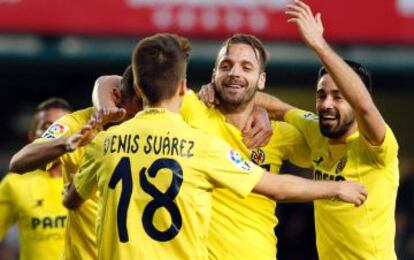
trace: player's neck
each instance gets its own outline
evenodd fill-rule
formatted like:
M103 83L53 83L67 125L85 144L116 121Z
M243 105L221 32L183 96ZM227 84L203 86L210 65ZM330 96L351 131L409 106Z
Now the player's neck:
M245 105L236 107L229 105L219 104L218 108L220 111L225 117L227 122L230 123L235 126L239 129L242 130L244 127L254 107L254 102L250 102L246 104Z
M160 101L155 103L149 104L146 106L149 108L163 108L169 110L170 112L179 113L180 111L180 101L178 98L174 97L173 98Z
M338 138L334 139L329 138L329 144L333 145L338 144L345 144L348 137L352 135L353 134L358 131L358 126L356 122L355 122L348 130L345 134Z
M62 177L62 168L60 163L56 163L58 164L55 164L47 171L52 178L58 178Z

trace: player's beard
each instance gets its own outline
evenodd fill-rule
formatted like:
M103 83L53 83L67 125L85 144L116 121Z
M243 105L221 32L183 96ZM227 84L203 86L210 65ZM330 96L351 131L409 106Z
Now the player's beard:
M248 85L246 87L247 82L241 83L245 85L241 89L242 92L235 96L227 94L224 88L223 84L228 84L232 82L232 80L224 80L221 82L215 81L215 87L217 98L220 102L219 106L227 111L237 111L245 108L253 99L255 95L257 87L258 81L252 83L252 86Z
M345 135L355 122L355 118L352 114L345 117L343 122L341 122L341 116L339 115L337 119L338 125L330 126L332 125L327 124L323 124L319 118L319 127L322 134L322 135L331 139L336 139L340 138Z

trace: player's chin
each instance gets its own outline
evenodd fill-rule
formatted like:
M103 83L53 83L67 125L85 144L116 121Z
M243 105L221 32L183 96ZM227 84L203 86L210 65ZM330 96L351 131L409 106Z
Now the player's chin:
M242 100L242 95L234 94L229 94L227 93L223 95L222 99L225 103L234 105L238 105L242 103L243 99Z
M330 138L336 138L337 136L338 135L336 129L335 131L335 126L331 124L326 124L320 123L319 126L320 126L320 130L322 134L323 135Z

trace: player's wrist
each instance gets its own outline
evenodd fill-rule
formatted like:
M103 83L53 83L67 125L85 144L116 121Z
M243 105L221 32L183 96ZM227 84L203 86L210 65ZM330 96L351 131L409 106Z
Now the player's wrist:
M63 153L73 152L76 148L71 140L71 138L62 138L60 145L60 148L65 152Z
M311 47L314 51L320 55L324 54L325 52L330 50L329 44L326 42L324 38L321 38L321 39L314 41Z
M343 184L341 182L331 181L332 188L333 190L332 189L332 194L331 199L336 199L336 200L340 199L343 191Z

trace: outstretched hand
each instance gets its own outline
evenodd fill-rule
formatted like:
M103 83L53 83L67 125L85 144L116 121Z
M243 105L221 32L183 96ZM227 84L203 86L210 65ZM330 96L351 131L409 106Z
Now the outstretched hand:
M314 16L309 6L303 2L299 0L295 0L293 4L289 4L285 13L289 16L288 23L292 23L297 24L300 32L305 43L309 46L314 49L326 43L323 37L323 32L324 30L321 18L321 14L319 12Z

